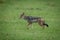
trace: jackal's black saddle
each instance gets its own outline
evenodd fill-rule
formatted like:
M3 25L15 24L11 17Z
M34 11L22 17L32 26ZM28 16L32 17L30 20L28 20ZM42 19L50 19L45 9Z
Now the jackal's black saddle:
M29 16L25 16L24 19L30 22L37 22L37 19L41 18L39 17L35 17Z

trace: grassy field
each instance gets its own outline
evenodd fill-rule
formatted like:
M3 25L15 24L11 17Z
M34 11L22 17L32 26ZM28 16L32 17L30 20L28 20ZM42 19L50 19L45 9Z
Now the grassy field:
M22 0L0 0L0 40L60 40L60 1L58 0L36 0L38 1L34 0L24 0L26 1ZM19 17L22 12L25 12L26 15L32 16L36 16L43 17L45 19L46 23L50 24L49 25L48 29L47 26L45 29L41 29L43 28L36 23L34 23L30 29L31 30L27 30L27 22L25 20L21 19L19 19Z

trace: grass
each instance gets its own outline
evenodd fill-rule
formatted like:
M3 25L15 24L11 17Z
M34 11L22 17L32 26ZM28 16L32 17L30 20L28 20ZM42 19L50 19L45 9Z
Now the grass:
M60 16L60 4L59 0L52 0L54 1L50 0L36 0L38 1L34 0L36 1L32 0L31 1L29 0L25 0L27 1L21 0L1 0L0 3L0 40L60 40L60 18L59 20ZM37 16L42 17L45 19L46 23L50 24L49 25L48 29L47 26L45 29L41 29L43 28L36 23L34 23L30 29L31 30L27 30L27 22L25 20L21 19L19 19L19 17L22 12L25 12L25 14L31 16L29 15L33 16Z

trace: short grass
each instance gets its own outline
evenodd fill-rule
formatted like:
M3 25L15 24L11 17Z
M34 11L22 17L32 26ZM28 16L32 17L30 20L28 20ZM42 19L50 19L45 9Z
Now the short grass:
M38 1L34 0L0 0L0 40L60 40L60 18L59 20L60 16L60 1L58 0L36 0ZM45 29L41 29L43 28L36 23L32 24L32 28L31 26L30 30L27 30L27 22L25 20L21 19L19 19L19 17L22 12L25 12L26 15L33 16L38 16L44 18L47 24L48 22L49 26L48 28L46 27Z

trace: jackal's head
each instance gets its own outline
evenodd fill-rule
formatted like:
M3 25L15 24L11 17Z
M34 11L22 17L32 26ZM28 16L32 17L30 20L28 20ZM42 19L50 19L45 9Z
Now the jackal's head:
M24 11L20 16L20 18L23 18L24 16Z

